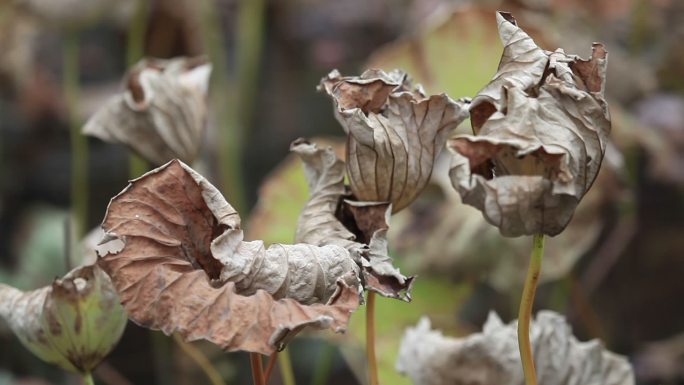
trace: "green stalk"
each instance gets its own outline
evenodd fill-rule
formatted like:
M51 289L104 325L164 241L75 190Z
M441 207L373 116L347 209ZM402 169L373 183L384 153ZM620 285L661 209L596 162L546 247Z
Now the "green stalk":
M241 0L238 12L236 36L236 60L237 64L235 80L236 87L233 101L240 103L237 113L240 128L237 133L242 141L247 126L252 119L258 87L258 81L263 44L263 38L265 15L265 0Z
M145 47L145 36L147 28L148 0L137 0L134 16L129 26L127 40L126 61L128 69L132 66L144 57ZM147 171L149 166L147 162L135 153L131 151L129 161L129 175L131 179L136 178L143 174Z
M367 296L366 323L366 345L368 366L369 384L372 385L379 385L379 379L377 365L377 361L375 349L375 292L369 291Z
M212 385L225 385L225 383L222 379L217 369L213 366L211 362L202 351L190 344L185 342L179 334L174 334L173 337L175 341L184 353L190 357L200 368L208 378Z
M240 0L236 25L236 67L232 77L227 76L227 67L225 45L216 0L203 0L202 5L202 19L201 26L204 43L209 57L214 67L212 85L211 101L218 114L217 124L218 130L219 184L224 194L231 197L231 204L241 213L246 209L245 204L244 178L241 168L246 130L252 118L254 109L262 49L265 0Z
M278 363L281 374L281 378L284 385L295 385L295 379L294 375L290 356L287 349L280 352L277 363Z
M328 379L332 365L333 360L335 351L335 346L331 344L325 343L322 348L323 350L320 355L318 362L314 371L313 378L311 384L314 385L324 385L328 383Z
M518 320L518 340L521 359L526 385L536 385L537 381L530 340L529 333L530 322L536 289L540 274L543 254L544 250L544 234L536 234L533 238L533 248L519 309Z
M82 374L82 377L84 385L95 385L92 375L90 372L87 372Z
M71 203L73 223L72 230L73 239L80 239L84 236L87 223L88 193L88 155L87 138L82 134L77 112L79 93L79 36L76 30L69 30L66 36L63 55L63 84L64 94L67 106L70 129L71 161Z

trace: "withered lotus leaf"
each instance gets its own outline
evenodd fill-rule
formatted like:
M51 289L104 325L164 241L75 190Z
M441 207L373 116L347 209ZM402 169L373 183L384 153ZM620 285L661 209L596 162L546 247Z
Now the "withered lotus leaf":
M602 44L594 43L591 60L584 60L574 55L565 54L561 48L553 52L544 51L520 28L510 14L499 12L497 16L500 36L505 47L498 71L491 82L481 90L470 105L471 121L474 135L461 135L449 140L448 145L454 153L450 175L453 185L459 192L464 202L481 210L488 222L498 227L504 236L517 236L541 233L553 236L561 232L571 219L576 206L592 184L600 168L611 126L608 107L603 95L607 54Z
M85 373L90 372L117 344L125 328L127 317L109 278L101 269L94 265L77 267L61 279L56 279L51 285L32 291L24 292L0 283L0 316L5 319L24 346L41 359L70 371Z
M369 70L357 77L343 77L336 69L320 81L319 89L324 91L333 99L335 115L347 134L346 163L351 189L356 199L360 201L392 203L392 212L397 212L410 204L422 190L430 178L434 160L444 147L448 133L467 117L467 111L462 101L453 101L446 94L426 96L420 86L414 88L406 74L398 70L387 73L381 70Z
M211 65L202 57L188 58L182 57L169 60L147 58L142 60L130 69L125 78L125 91L114 96L88 120L83 129L84 134L94 136L109 142L125 144L148 161L156 165L161 165L175 158L188 162L194 160L200 147L207 118L207 94Z
M295 238L297 242L303 242L318 245L336 245L346 248L362 270L364 287L387 297L409 300L413 278L402 275L398 269L394 267L388 253L386 237L391 213L391 204L384 202L361 202L345 199L347 195L344 183L344 163L331 148L320 149L314 144L302 139L292 142L291 150L300 156L304 164L304 170L309 185L310 197L300 214Z
M131 320L145 327L162 330L166 334L179 333L188 340L206 339L227 350L243 350L267 354L281 348L298 332L306 326L344 331L351 313L359 305L358 268L345 248L333 245L319 247L307 244L287 245L276 244L266 249L262 241L244 242L239 215L206 179L177 159L138 178L112 200L102 225L107 239L121 239L126 244L121 252L104 255L98 262L111 277Z
M490 313L482 332L461 338L446 337L436 330L431 330L428 318L421 319L417 326L407 330L402 340L396 366L399 371L408 375L416 385L523 385L524 381L517 341L517 323L504 324L495 313ZM573 335L570 327L562 316L550 311L540 311L532 324L530 333L538 382L547 385L584 385L591 384L614 385L635 385L634 371L626 359L605 349L599 340L580 342Z

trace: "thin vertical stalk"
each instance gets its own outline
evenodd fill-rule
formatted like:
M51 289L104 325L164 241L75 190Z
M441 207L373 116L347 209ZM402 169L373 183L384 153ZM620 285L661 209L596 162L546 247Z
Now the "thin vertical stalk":
M148 7L148 0L137 0L134 16L129 26L127 38L126 63L128 68L132 67L137 62L144 57L145 47L145 37L147 29ZM131 179L136 178L143 174L147 171L149 166L147 162L135 153L131 151L129 159L129 175Z
M83 384L86 385L94 385L95 383L93 379L92 374L89 372L87 372L82 374Z
M369 291L367 296L366 313L366 345L368 366L369 384L372 385L378 385L379 383L375 345L375 294L373 291Z
M529 331L533 305L538 281L540 276L542 260L544 248L544 234L536 234L533 238L533 247L528 270L523 290L522 298L520 304L518 318L518 340L521 359L526 385L536 385L537 381L530 340Z
M71 205L73 222L72 229L73 239L81 239L85 233L87 223L88 193L88 155L87 138L81 134L81 129L77 111L79 94L79 35L77 31L69 30L64 43L63 62L63 84L64 94L67 106L70 129L71 163Z
M246 126L252 120L258 87L258 81L262 51L263 46L265 14L265 0L240 0L238 14L236 36L236 73L235 80L236 86L234 90L236 93L233 100L241 102L238 111L240 129L237 133L241 135L246 131Z
M220 13L215 0L203 0L201 27L204 43L210 59L214 66L211 97L213 106L218 113L217 125L218 129L219 184L226 195L231 196L231 203L238 210L246 210L245 203L244 178L241 167L245 140L245 132L253 116L261 58L265 13L265 0L239 0L235 36L235 67L231 77L227 76L228 67L226 60L225 43L220 21Z
M184 341L180 335L174 334L173 338L177 344L185 354L189 356L201 369L209 379L212 385L225 385L225 384L216 368L212 365L209 359L198 349L192 345Z
M332 365L333 360L335 351L335 346L331 344L326 343L322 348L323 350L319 357L318 361L316 365L311 383L311 385L324 385L328 383L328 379Z
M276 351L269 356L269 358L266 369L265 368L264 376L265 382L268 383L271 374L277 360L278 355L279 351Z
M173 342L167 336L160 332L151 332L148 333L150 340L152 355L152 368L154 372L157 385L173 385L178 382L173 372Z
M280 352L279 357L278 363L281 374L283 385L295 385L295 379L293 370L290 356L287 349Z
M253 385L265 385L263 366L261 356L259 353L250 353L250 362L252 371Z

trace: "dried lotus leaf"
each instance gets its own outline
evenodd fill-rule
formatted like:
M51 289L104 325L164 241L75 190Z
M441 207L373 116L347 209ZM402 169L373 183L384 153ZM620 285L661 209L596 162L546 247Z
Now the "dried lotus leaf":
M244 242L238 213L228 204L218 190L200 175L181 162L176 160L146 174L132 183L110 203L103 225L107 239L122 239L125 245L122 251L102 257L98 262L110 275L131 320L145 327L161 330L167 334L178 332L188 340L206 339L227 350L243 350L268 354L280 348L305 326L344 331L350 315L359 304L357 267L346 249L333 245L319 247L305 244L264 246L262 241Z
M429 320L424 317L416 327L407 330L402 341L397 362L397 369L410 377L416 385L498 385L502 384L524 385L524 378L519 359L517 336L517 323L504 324L496 314L490 313L482 332L461 338L444 337L441 332L431 329ZM592 384L615 385L635 385L633 369L626 359L605 349L599 340L581 342L576 339L565 319L559 314L549 311L540 311L532 324L530 334L539 384L552 385L579 385Z
M357 77L343 77L336 69L322 79L319 89L324 91L333 99L335 115L347 134L346 161L351 190L358 201L391 202L393 212L398 212L413 201L429 181L434 161L443 148L449 132L468 116L464 101L454 101L445 94L426 96L420 86L414 87L406 74L398 70L387 73L381 70L369 70Z
M490 83L471 101L470 112L474 135L460 135L450 139L448 145L454 154L450 174L453 185L459 192L464 202L481 210L488 222L498 227L504 237L537 234L557 235L567 226L578 203L591 186L598 173L606 148L610 124L609 112L603 94L607 53L601 44L595 43L591 60L583 60L573 55L567 55L560 49L554 52L543 51L518 25L510 14L499 12L497 18L501 40L505 46L499 69Z
M385 202L359 202L345 199L346 193L344 182L344 162L337 157L332 148L320 149L315 145L299 138L291 146L291 150L299 155L304 163L305 174L309 183L310 197L299 217L295 241L319 245L337 245L347 249L361 269L366 289L374 290L384 296L409 301L413 278L402 275L399 270L392 265L392 261L388 254L387 242L386 238L392 206Z
M94 136L109 142L125 144L148 161L156 165L161 165L175 158L188 162L193 161L198 153L207 119L207 104L206 99L211 65L202 57L194 58L177 58L169 60L153 59L144 59L134 66L126 76L126 89L121 93L114 96L90 118L83 128L83 134Z

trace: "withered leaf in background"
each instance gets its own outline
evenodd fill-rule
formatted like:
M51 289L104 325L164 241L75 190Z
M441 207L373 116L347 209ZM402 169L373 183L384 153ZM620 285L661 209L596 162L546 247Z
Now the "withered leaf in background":
M168 60L147 58L142 60L130 69L125 78L125 90L109 99L88 121L83 128L83 133L109 142L125 144L145 159L155 165L160 165L176 158L191 163L197 155L202 141L207 118L207 95L211 66L204 57L185 58L181 57Z
M403 338L397 361L397 369L410 377L416 385L523 385L524 381L517 341L517 321L505 325L495 313L490 313L482 332L462 338L444 337L441 332L431 329L430 321L423 317L415 328L408 328ZM532 325L530 333L538 382L545 385L585 385L590 384L613 385L635 385L632 367L625 358L606 350L598 339L582 343L576 339L565 319L559 314L549 311L540 311Z

